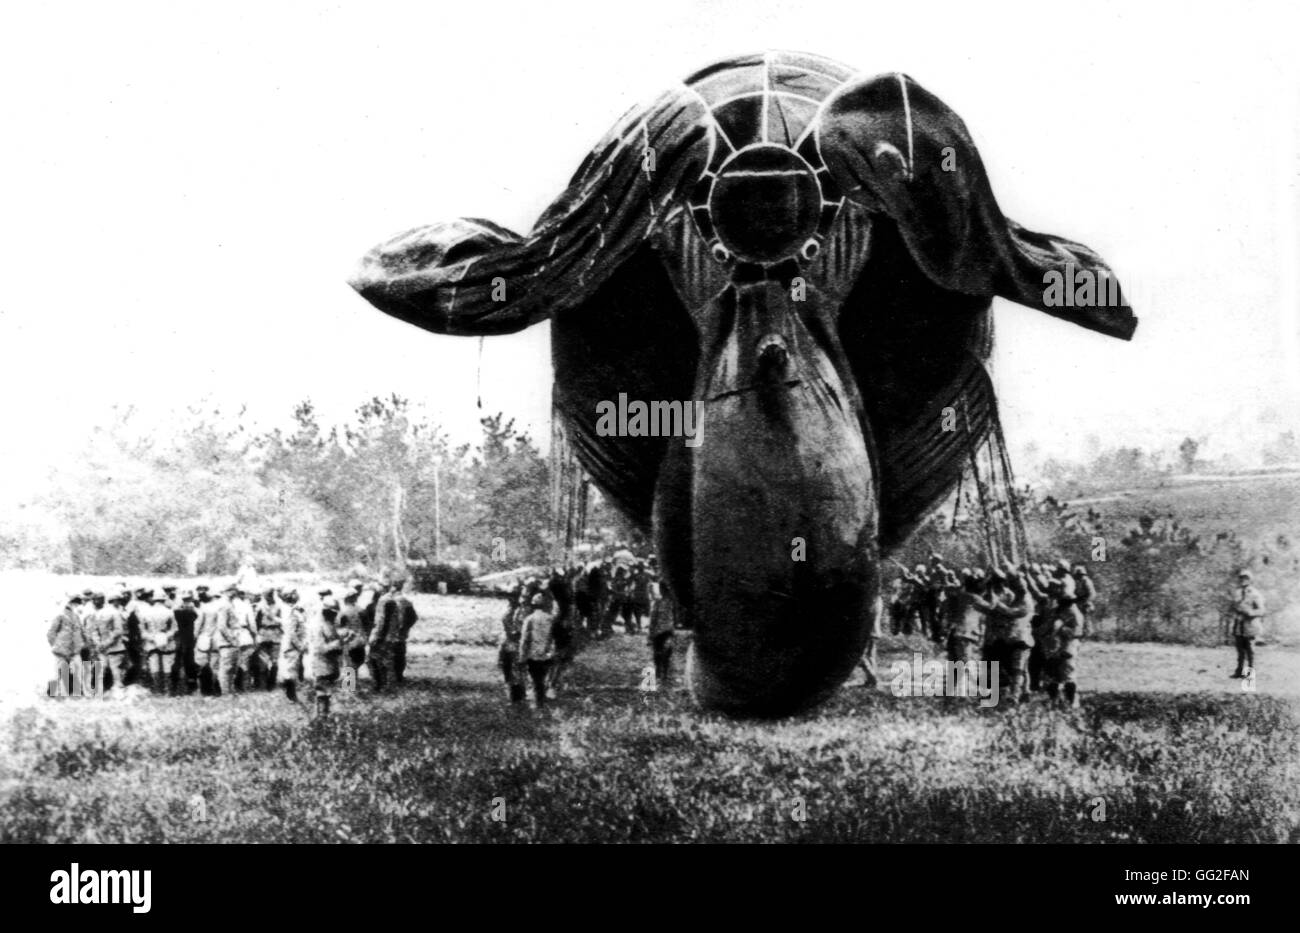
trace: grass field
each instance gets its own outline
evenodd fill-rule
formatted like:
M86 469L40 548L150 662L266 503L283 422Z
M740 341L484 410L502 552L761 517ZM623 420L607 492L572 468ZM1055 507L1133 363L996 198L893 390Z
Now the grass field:
M364 676L357 695L336 699L336 715L317 723L278 693L223 698L82 700L9 699L0 708L0 842L708 841L1300 842L1300 653L1278 647L1260 652L1258 693L1244 693L1228 675L1231 651L1169 645L1085 645L1083 709L1057 713L1039 702L1015 710L981 709L940 699L899 697L851 683L813 714L772 723L739 722L699 712L681 688L651 695L638 688L649 655L642 639L620 635L583 653L565 695L545 713L506 704L491 644L501 604L490 600L420 597L421 622L413 634L411 682L401 695L374 697ZM908 659L921 642L889 641L880 667Z

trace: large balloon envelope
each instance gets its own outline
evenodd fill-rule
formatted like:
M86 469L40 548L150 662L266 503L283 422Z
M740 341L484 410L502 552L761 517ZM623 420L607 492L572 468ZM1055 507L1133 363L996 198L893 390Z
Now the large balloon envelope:
M991 300L999 296L1107 335L1130 339L1137 323L1100 256L1080 243L1024 229L1001 214L969 132L954 112L905 74L864 76L818 55L770 51L714 64L625 115L585 159L569 185L526 237L486 220L466 219L420 227L381 244L364 257L351 284L379 310L436 333L493 336L551 319L556 407L585 470L631 519L654 530L667 584L695 629L695 693L709 705L744 713L781 714L821 700L850 674L867 636L878 589L878 564L952 489L996 421L996 402L986 366L992 345ZM601 405L621 397L637 400L697 400L702 406L704 437L694 450L674 436L606 436L599 424ZM960 430L944 430L954 406L960 408Z

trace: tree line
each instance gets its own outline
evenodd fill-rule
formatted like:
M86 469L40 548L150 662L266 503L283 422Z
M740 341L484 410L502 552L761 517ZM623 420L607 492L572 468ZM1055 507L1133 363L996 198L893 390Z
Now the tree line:
M81 451L60 463L42 490L0 517L0 567L29 567L84 574L229 574L248 564L263 572L344 569L362 561L372 568L402 566L410 561L479 563L481 569L542 562L554 553L549 502L549 466L534 441L500 413L482 419L480 444L454 444L422 407L396 395L365 401L344 424L325 426L310 400L295 406L289 426L260 431L247 426L243 414L193 405L167 434L142 429L130 408L94 430ZM621 518L596 501L591 525L621 527Z

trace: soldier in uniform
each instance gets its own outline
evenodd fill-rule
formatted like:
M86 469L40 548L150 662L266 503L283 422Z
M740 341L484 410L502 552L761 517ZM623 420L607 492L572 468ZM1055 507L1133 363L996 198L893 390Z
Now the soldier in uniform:
M1067 706L1075 707L1079 706L1076 679L1076 663L1080 640L1083 635L1083 616L1077 605L1075 583L1068 564L1062 561L1049 585L1048 591L1051 602L1051 623L1046 632L1045 657L1046 661L1045 680L1048 697L1054 705L1063 699Z
M662 584L656 575L652 575L650 592L651 606L648 634L655 674L656 689L661 690L666 689L671 682L672 662L675 634L675 603L663 593Z
M367 634L363 623L362 610L358 604L362 586L359 582L355 582L355 587L350 585L345 595L336 625L344 645L343 659L355 673L365 661Z
M189 695L198 685L199 669L195 662L195 649L196 623L198 616L194 594L188 590L180 594L178 604L173 612L176 626L176 662L173 668L173 691L178 694Z
M217 695L219 684L221 631L225 626L224 617L228 609L222 600L212 594L207 586L199 586L200 600L196 624L194 658L198 673L198 682L203 695Z
M237 589L232 585L222 593L213 597L208 604L212 609L217 621L213 642L217 657L216 671L220 695L233 698L235 690L235 678L240 665L241 634L245 631L244 620L233 605Z
M590 571L586 568L578 567L575 574L572 578L572 586L574 605L573 627L589 633L594 633L595 627L593 620L593 601L591 592Z
M405 579L396 579L393 584L393 598L396 605L399 639L393 644L392 663L393 681L397 684L403 684L407 660L407 646L410 633L419 618L412 602L405 593Z
M592 568L589 572L589 587L593 603L593 632L603 639L612 633L612 628L607 627L607 618L609 609L612 568L611 561L605 560ZM529 611L525 604L524 611Z
M946 593L944 607L947 626L947 657L950 663L962 662L962 681L959 692L959 696L967 696L967 675L975 663L980 660L980 647L985 639L985 623L984 614L977 605L980 599L981 582L968 570L959 580L954 575Z
M151 690L155 693L166 693L176 673L176 622L174 612L166 606L166 594L160 591L152 594L149 602L136 610Z
M926 570L925 583L922 593L922 614L924 625L923 632L937 645L943 645L946 640L946 630L943 609L943 600L946 587L950 585L949 572L938 553L931 553L929 566Z
M547 683L549 672L554 656L553 617L546 609L546 598L539 592L531 598L531 610L524 620L520 637L520 656L524 661L533 684L535 701L537 708L545 707L547 699Z
M314 698L314 717L321 718L329 715L331 697L340 674L340 660L343 646L335 624L339 611L339 603L332 595L322 599L320 610L312 613L306 624L306 638L308 654L308 672L312 683Z
M122 611L127 627L127 648L125 666L125 683L136 683L144 679L146 671L144 640L142 635L140 614L151 604L152 591L145 587L139 587L132 591L123 587L122 598Z
M241 692L250 690L252 683L252 660L258 646L257 613L245 590L240 587L232 586L229 591L230 603L237 640L237 649L235 657L235 684Z
M1009 576L1002 571L993 569L988 576L989 584L987 595L972 600L973 605L988 618L985 629L985 659L998 663L1003 700L1015 705L1026 695L1026 670L1029 651L1033 644L1032 619L1035 605L1018 573Z
M281 603L280 620L283 632L277 666L279 680L289 701L298 702L297 685L303 674L303 657L307 647L305 612L299 601L299 594L295 588L281 589L279 594Z
M1030 650L1027 665L1028 687L1031 692L1036 692L1045 687L1046 652L1054 622L1054 604L1049 592L1050 578L1042 572L1041 565L1035 566L1025 565L1022 569L1022 577L1028 591L1035 601L1035 610L1032 621L1032 631L1034 635L1034 643Z
M58 690L61 692L65 680L64 671L74 682L80 682L82 675L80 671L85 639L79 609L82 603L81 594L73 594L68 597L62 610L52 621L47 630L47 641L56 660L56 669L58 680Z
M549 686L553 694L557 694L562 687L564 675L576 654L573 588L568 577L562 567L555 566L547 583L545 590L554 608L555 616L553 629L555 644L555 657L550 672Z
M526 698L525 666L519 654L519 645L522 628L521 603L524 591L522 582L511 595L501 621L502 627L502 636L499 644L498 663L508 690L510 703L520 703Z
M368 641L368 664L376 692L382 692L394 681L394 646L401 641L401 628L399 608L390 585L374 603L374 623Z
M1078 564L1073 567L1072 573L1075 582L1076 598L1076 604L1083 617L1082 635L1086 636L1090 634L1090 624L1095 607L1095 601L1097 593L1096 586L1085 565Z
M639 562L632 572L629 585L628 610L627 618L630 631L639 633L650 615L650 606L651 598L650 591L651 579L645 565Z
M254 658L254 685L266 690L274 689L283 633L283 627L281 623L281 606L277 601L274 587L269 587L264 592L256 614L257 643Z
M904 571L902 576L908 585L906 599L907 610L902 633L909 635L916 631L925 636L930 632L926 616L927 608L926 590L929 582L925 564L917 564L912 572Z
M105 604L104 595L96 592L94 602L95 608L90 618L94 633L93 639L100 664L106 675L106 687L111 679L111 686L119 689L125 686L129 644L129 636L126 618L122 610L125 603L121 594L116 595Z
M1266 608L1261 592L1253 585L1252 573L1243 569L1238 575L1238 584L1233 592L1231 632L1237 652L1237 667L1231 678L1250 677L1254 670L1254 644L1262 632L1262 619Z
M630 580L626 568L619 565L614 571L609 584L608 601L603 630L606 634L612 635L615 621L622 618L625 631L630 633L631 626L630 599Z

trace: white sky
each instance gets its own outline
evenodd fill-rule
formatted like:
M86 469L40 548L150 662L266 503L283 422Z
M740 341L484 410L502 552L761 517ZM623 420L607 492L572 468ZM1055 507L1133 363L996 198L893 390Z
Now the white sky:
M1033 440L1046 452L1079 453L1086 436L1147 446L1240 423L1300 421L1300 158L1299 29L1284 4L738 3L383 3L63 4L8 6L0 21L1 335L0 472L11 495L23 490L118 402L158 416L205 396L266 423L284 419L295 400L311 396L328 419L342 417L367 397L394 391L426 402L458 440L477 439L476 339L434 337L372 310L344 282L358 257L374 243L415 224L478 215L524 231L562 187L585 153L625 109L713 60L770 47L818 52L869 72L904 70L954 108L973 130L1005 213L1026 225L1078 239L1101 251L1140 300L1137 339L1124 345L999 301L996 373L1012 449ZM550 390L549 337L545 326L486 342L481 376L484 411L506 410L546 441Z

